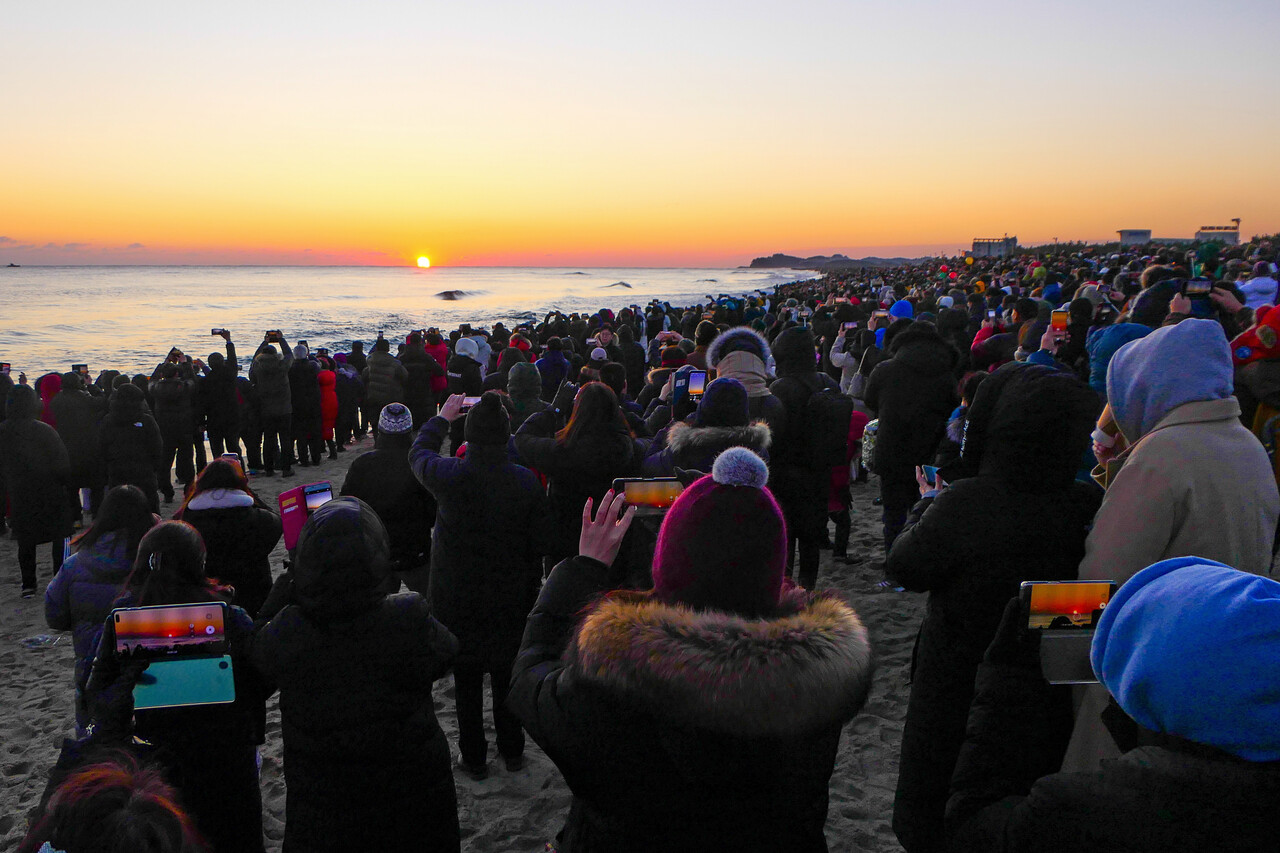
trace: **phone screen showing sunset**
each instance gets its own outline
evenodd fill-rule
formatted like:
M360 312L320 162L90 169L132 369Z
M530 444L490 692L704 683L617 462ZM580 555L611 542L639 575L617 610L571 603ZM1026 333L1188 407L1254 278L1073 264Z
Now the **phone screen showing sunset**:
M1111 593L1111 584L1107 582L1036 584L1031 587L1028 627L1035 629L1092 629L1108 603Z

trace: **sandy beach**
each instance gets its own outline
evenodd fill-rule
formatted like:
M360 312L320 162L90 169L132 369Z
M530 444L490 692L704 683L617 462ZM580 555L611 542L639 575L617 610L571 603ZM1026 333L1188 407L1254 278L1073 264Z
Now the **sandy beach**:
M912 646L924 605L924 596L878 590L876 584L881 577L880 512L871 502L879 491L875 482L854 487L853 530L849 548L852 564L833 562L829 552L823 552L818 586L839 590L854 604L872 634L879 662L873 692L861 714L846 728L831 784L827 837L831 851L900 852L890 824L899 743L908 694L907 676ZM25 832L28 812L36 805L64 737L73 733L72 680L73 657L70 634L51 631L44 623L42 595L51 571L46 548L40 548L39 579L41 596L21 600L16 541L0 536L0 702L0 850L13 850ZM541 851L561 825L571 799L565 783L549 759L530 740L527 767L511 774L491 755L491 776L481 783L455 773L464 850L479 853L490 851ZM262 782L268 850L278 851L283 834L285 793L277 703L275 697L268 703L268 739L263 749ZM318 468L298 468L295 479L256 478L252 485L271 506L282 489L327 478L338 489L352 460L372 443L367 440ZM435 712L444 730L456 746L457 729L451 676L435 685ZM39 634L56 638L52 645L30 649L22 641ZM271 560L279 572L284 552L281 544ZM176 503L162 508L171 514Z

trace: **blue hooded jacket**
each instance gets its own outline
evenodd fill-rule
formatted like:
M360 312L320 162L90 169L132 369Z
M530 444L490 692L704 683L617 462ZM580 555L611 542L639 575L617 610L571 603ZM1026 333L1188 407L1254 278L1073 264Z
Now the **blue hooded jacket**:
M1124 711L1142 727L1220 749L1250 762L1280 761L1280 621L1280 583L1195 556L1161 561L1139 572L1119 589L1099 620L1091 650L1093 670Z
M1121 347L1114 353L1107 375L1107 394L1116 422L1130 443L1134 443L1151 430L1171 411L1185 403L1222 399L1232 396L1234 386L1233 369L1229 345L1219 324L1211 320L1187 319L1176 325L1163 327Z
M1125 344L1150 334L1152 329L1144 325L1133 323L1121 323L1096 329L1090 332L1086 341L1086 349L1089 355L1090 367L1089 385L1102 396L1105 403L1107 396L1107 375L1109 363L1117 350Z

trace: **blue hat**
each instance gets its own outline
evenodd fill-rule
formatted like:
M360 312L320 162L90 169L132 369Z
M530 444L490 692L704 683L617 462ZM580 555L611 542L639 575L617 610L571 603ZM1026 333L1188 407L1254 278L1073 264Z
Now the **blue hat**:
M889 310L890 315L896 318L902 318L911 319L914 315L914 306L908 301L903 299L895 302Z
M749 419L749 407L748 394L744 385L736 379L725 377L717 379L708 385L699 403L695 417L698 426L745 426Z
M1124 711L1142 727L1211 746L1252 762L1280 761L1280 597L1280 583L1203 558L1185 557L1158 562L1138 573L1119 589L1100 619L1092 644L1091 660L1094 671Z

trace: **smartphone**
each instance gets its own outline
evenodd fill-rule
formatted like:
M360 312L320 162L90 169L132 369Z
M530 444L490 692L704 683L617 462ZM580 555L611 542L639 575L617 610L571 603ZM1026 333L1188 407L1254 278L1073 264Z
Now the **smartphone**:
M1098 682L1090 660L1091 645L1098 620L1117 587L1112 581L1053 581L1047 582L1023 582L1020 593L1028 630L1038 631L1040 635L1040 662L1043 676L1050 684L1085 684Z
M266 342L277 343L281 340L279 333L275 331L268 331L266 334Z
M614 494L623 493L627 504L636 507L636 515L643 516L661 515L667 511L684 488L677 478L621 478L615 480L613 484Z
M684 402L689 393L689 386L691 373L677 373L672 376L672 386L671 403L673 407L680 405Z
M88 375L89 369L87 364L73 364L71 367L72 372L79 373L84 375Z
M1068 327L1070 317L1070 313L1068 309L1056 309L1051 312L1051 322L1050 326L1054 331L1065 332Z
M884 319L889 317L890 315L889 311L885 310L877 310L873 312L873 318L880 319Z
M243 467L243 463L240 454L233 452L224 452L218 457L233 465L239 475L244 476L245 472Z
M460 409L460 413L465 413L480 402L481 398L480 396L467 396L463 398L462 405Z
M11 364L6 362L0 362L0 373L5 375L9 375L11 371Z
M993 320L997 319L999 313L995 310L987 310L987 318Z
M700 398L706 390L707 371L696 370L689 373L688 393L691 397Z
M932 486L937 484L936 483L938 467L925 465L921 466L927 483Z
M1216 314L1216 308L1210 297L1214 284L1213 280L1205 278L1196 278L1182 281L1181 292L1191 300L1191 316L1197 318L1213 318Z
M310 484L303 487L303 492L307 514L309 515L324 504L333 499L332 486L328 481Z
M852 322L845 322L842 327L845 331L856 330L858 327L858 322L854 321Z
M211 336L219 336L226 330L219 328L212 328L210 332Z

